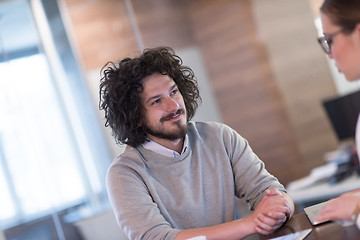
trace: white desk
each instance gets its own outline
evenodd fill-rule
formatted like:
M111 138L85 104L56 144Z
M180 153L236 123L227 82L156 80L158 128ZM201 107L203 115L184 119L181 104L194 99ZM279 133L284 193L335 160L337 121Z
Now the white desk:
M319 183L315 183L314 185L300 189L294 190L288 190L288 193L292 198L294 202L299 208L303 208L307 203L324 201L329 199L340 195L345 192L360 188L360 177L355 174L353 176L349 177L338 183L332 185L326 182Z

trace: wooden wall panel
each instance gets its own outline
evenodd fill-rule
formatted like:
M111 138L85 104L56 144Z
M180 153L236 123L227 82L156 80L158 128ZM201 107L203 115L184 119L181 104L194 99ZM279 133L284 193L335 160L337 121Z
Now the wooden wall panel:
M134 11L135 12L137 21L145 47L170 46L175 49L183 48L194 44L191 32L190 31L190 24L187 18L183 1L175 0L168 1L150 0L145 1L143 0L133 0L132 3Z
M284 107L276 86L264 47L258 40L255 21L252 12L251 1L204 1L188 1L189 17L191 21L195 40L202 50L206 64L208 68L212 84L224 122L228 124L249 140L250 144L255 151L266 164L268 170L284 182L288 181L302 174L301 167L299 167L300 157L297 151Z
M323 158L325 152L336 149L336 138L332 131L322 105L322 100L336 94L336 91L325 55L316 40L317 36L313 16L309 2L301 0L295 0L290 2L286 0L275 0L265 2L261 0L253 0L253 9L258 23L258 28L264 38L266 43L269 59L275 78L277 87L281 95L289 117L297 143L298 149L303 160L304 167L309 171L313 168L326 163ZM280 4L282 8L277 8Z
M70 17L74 36L76 40L76 44L81 55L81 59L86 70L98 69L105 65L109 61L116 61L125 57L138 51L138 47L124 1L112 0L66 0L67 12Z

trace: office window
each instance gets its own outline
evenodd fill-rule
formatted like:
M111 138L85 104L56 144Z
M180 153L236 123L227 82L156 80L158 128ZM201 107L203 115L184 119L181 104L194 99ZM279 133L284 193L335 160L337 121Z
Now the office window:
M91 98L70 46L56 0L39 1L14 0L0 3L0 169L0 229L40 217L77 204L87 204L98 211L106 200L104 177L110 158L96 113L95 105Z

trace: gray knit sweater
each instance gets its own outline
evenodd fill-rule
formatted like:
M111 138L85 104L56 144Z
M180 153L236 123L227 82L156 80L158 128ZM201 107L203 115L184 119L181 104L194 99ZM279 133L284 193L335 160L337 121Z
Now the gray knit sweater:
M141 146L134 148L127 146L123 153L114 160L108 171L107 178L107 188L110 200L118 223L130 239L174 239L177 233L182 229L210 226L234 220L235 216L235 196L246 199L253 208L260 202L264 195L264 190L274 187L284 191L284 187L276 179L265 170L263 162L257 157L250 147L247 141L231 128L223 124L217 123L190 122L188 134L189 140L189 146L181 156L172 158L166 157L145 149Z

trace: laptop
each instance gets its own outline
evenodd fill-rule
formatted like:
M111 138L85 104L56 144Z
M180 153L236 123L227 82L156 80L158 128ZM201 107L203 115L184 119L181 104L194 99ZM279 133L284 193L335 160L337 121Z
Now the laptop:
M327 201L317 204L304 208L304 213L305 211L306 215L311 223L313 225L317 225L324 222L326 221L319 222L315 221L315 220L319 214L320 209L325 205L326 205Z

